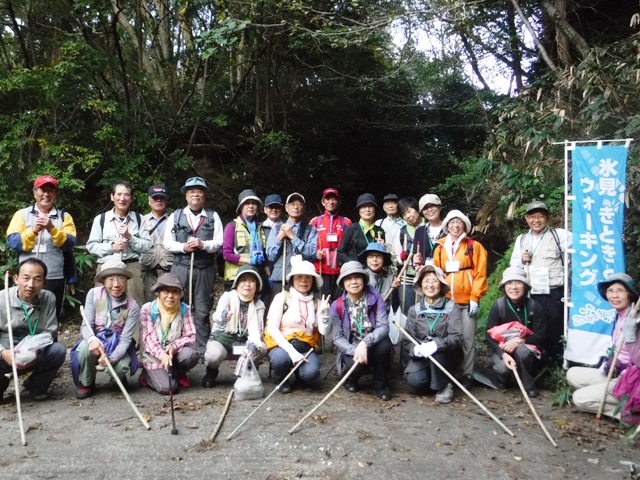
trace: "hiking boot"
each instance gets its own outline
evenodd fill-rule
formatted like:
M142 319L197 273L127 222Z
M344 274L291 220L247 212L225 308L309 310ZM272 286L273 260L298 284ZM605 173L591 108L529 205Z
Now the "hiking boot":
M528 390L527 391L527 395L531 398L535 398L539 396L540 394L537 388L535 386Z
M383 401L387 401L391 400L392 396L390 390L386 387L382 387L384 388L376 389L375 391L377 396Z
M291 383L288 381L281 385L279 389L280 393L284 394L288 394L291 393L292 389Z
M84 386L80 381L76 386L76 398L79 399L85 399L92 396L93 394L93 385L89 386Z
M344 389L348 391L349 392L354 393L358 392L359 388L358 386L358 382L353 380L347 380L344 385Z
M208 367L207 366L205 375L202 380L202 387L205 388L213 388L215 385L215 381L218 375L218 369Z
M10 383L10 379L6 376L4 375L0 375L0 402L3 398L4 394Z
M438 391L435 397L436 402L443 404L451 403L454 397L454 391L452 383L448 383L446 387Z

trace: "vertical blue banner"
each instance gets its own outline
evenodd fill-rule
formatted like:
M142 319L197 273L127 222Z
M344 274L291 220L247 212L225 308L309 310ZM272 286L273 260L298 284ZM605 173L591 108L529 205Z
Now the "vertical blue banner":
M610 345L615 313L606 300L602 299L597 290L597 283L606 279L614 273L625 272L624 252L622 239L624 218L624 203L626 179L627 146L589 146L575 148L572 157L572 194L575 198L572 211L573 254L571 267L571 300L573 304L569 316L569 328L565 358L578 363L595 364Z

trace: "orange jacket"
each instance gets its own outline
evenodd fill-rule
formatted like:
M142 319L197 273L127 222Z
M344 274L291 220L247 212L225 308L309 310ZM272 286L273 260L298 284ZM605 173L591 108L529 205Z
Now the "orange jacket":
M450 289L446 296L454 301L458 304L467 304L472 300L478 303L487 290L487 250L477 241L473 240L473 252L471 256L468 252L468 238L465 238L461 241L455 254L455 259L460 262L460 270L456 272L447 273L446 265L449 260L444 244L447 237L438 240L438 244L434 252L433 264L442 269L445 273Z

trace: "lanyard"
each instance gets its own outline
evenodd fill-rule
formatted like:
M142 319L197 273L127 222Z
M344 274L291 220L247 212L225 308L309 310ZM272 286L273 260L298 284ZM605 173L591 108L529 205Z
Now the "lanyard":
M528 327L528 314L526 306L526 302L523 306L524 314L524 322L520 319L520 317L514 308L512 304L510 299L508 299L508 304L513 313L514 313L520 322L521 323Z
M173 321L173 318L169 323L167 327L164 331L161 337L161 345L163 345L164 347L165 340L171 328L171 325ZM174 318L175 320L175 317Z
M534 256L540 245L542 241L544 236L548 230L549 229L545 228L541 235L538 236L537 239L538 240L534 249L534 238L531 232L531 230L529 231L530 241L532 251L531 252L531 256Z
M110 311L110 305L109 298L107 295L106 302L106 311L105 315L106 317L105 326L105 330L111 330L111 326L112 326L115 320ZM109 322L107 326L107 321Z
M32 325L31 318L25 305L22 301L22 300L18 298L26 318L29 330L31 336L35 335L39 321L38 315L37 317L36 315L35 323L36 324Z
M333 225L334 215L329 215L330 222L329 227L329 233L330 235L333 234Z
M127 214L126 221L121 219L119 220L122 220L118 223L122 224L126 226L130 223L131 217L130 218ZM115 217L112 220L113 224L114 222L114 227L116 230L117 233L118 226L117 217L113 216Z
M446 298L442 309L437 310L433 309L429 306L427 310L423 311L425 314L425 319L429 327L429 337L433 336L434 329L440 318L443 313L446 313L446 306L448 302ZM426 315L430 313L437 313L438 313L434 321L430 322Z
M363 332L364 316L364 308L360 308L359 314L358 314L354 320L360 336L362 336ZM349 307L350 306L354 305L353 306L357 307L359 303L364 303L364 299L359 300L356 304L349 299L347 299Z
M367 233L366 233L364 228L360 222L358 222L358 224L363 233L364 238L368 246L371 243L367 237ZM374 239L375 242L375 237L373 237Z
M192 221L191 216L193 216L193 214L187 216L188 221L194 233L195 234L199 228L204 222L205 221L205 217L204 216L200 216L198 223L195 227Z

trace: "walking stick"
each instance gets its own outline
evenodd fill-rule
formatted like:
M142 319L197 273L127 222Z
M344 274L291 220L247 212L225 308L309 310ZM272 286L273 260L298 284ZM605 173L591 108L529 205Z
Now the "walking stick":
M173 382L172 374L169 370L168 374L169 376L169 389L170 401L171 413L172 427L171 434L173 435L177 435L178 431L176 427L174 411L173 392L172 386Z
M398 277L402 277L408 266L410 261L414 254L410 254L406 261L405 261L401 270L398 275ZM392 286L383 299L384 302L386 302L390 296L393 291L396 287Z
M514 437L515 436L511 430L507 427L494 415L474 396L457 380L435 359L431 355L429 358L433 363L437 367L444 373L472 400L486 413L507 432L510 436ZM403 327L396 322L394 322L398 329L416 346L420 345Z
M284 290L284 285L286 281L286 266L287 262L286 251L287 240L286 237L283 241L283 252L282 259L283 257L282 264L282 278L281 282Z
M235 428L225 439L230 440L237 431L258 411L271 397L275 392L279 390L281 386L285 384L288 380L302 364L304 362L300 360L290 372L258 406ZM311 348L304 357L305 359L314 351Z
M126 389L123 385L120 379L116 373L109 359L107 357L105 362L108 370L112 377L115 381L132 409L146 429L150 430L151 427L142 415L131 399ZM88 320L85 315L83 306L80 306L80 311L83 321L88 328L92 336L96 336Z
M39 257L41 245L42 236L42 232L41 231L38 235L38 239L36 255L36 259L40 258Z
M619 355L622 349L624 344L624 339L618 348L615 352L612 363L609 369L605 385L603 396L601 400L596 418L597 420L601 420L607 395L608 395L608 387L613 376ZM640 302L636 302L632 311L629 317L634 318L638 310L638 306ZM614 346L615 348L615 341Z
M213 443L222 426L224 420L229 408L230 403L232 399L234 392L233 387L229 393L224 407L222 412L216 425L214 430L209 438L209 442Z
M11 318L11 314L9 298L9 269L5 273L5 295L7 315L7 323L10 346L11 361L14 383L16 403L22 445L26 447L26 441L21 409L21 402L19 385L17 368L15 360L15 356Z
M546 436L554 447L558 447L556 443L550 435L548 431L541 420L530 399L523 385L519 375L514 361L512 364L512 370L514 374L521 391L525 399L528 404L530 409Z
M324 252L323 254L323 258L319 259L319 274L322 279L322 268L324 257ZM326 354L325 353L324 340L324 335L321 335L321 339L320 337L321 343L322 355ZM323 252L322 251L322 240L320 237L318 240L319 251Z
M287 433L291 434L308 418L321 406L328 400L330 396L334 394L337 389L346 381L360 363L359 361L354 361L354 364L338 383L323 399L320 403L319 403L310 411L292 428Z
M402 304L402 309L403 313L405 312L406 296L406 268L403 267L404 273L403 271L402 280L403 285ZM405 251L406 253L407 245L407 236L405 233L404 240L404 244L403 251ZM408 255L407 260L409 257Z
M194 257L194 251L192 251L190 257L189 283L189 308L192 314L193 312L193 303L192 305L193 290L192 285L193 287L193 279Z

